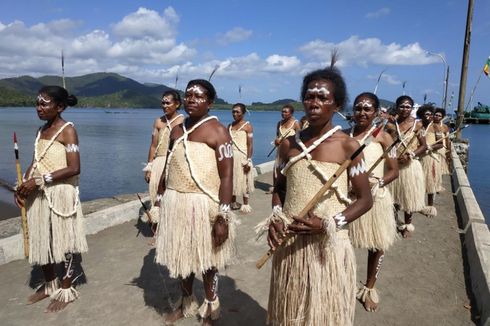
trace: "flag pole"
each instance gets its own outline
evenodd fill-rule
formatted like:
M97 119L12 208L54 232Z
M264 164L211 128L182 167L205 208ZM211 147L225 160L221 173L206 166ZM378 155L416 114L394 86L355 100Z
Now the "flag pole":
M477 80L477 81L474 86L471 93L467 104L464 111L467 111L471 102L473 98L473 96L480 81L483 74L483 70L481 70L481 71Z
M63 88L66 89L65 77L64 72L64 52L62 48L61 53L61 57L62 73L62 80Z

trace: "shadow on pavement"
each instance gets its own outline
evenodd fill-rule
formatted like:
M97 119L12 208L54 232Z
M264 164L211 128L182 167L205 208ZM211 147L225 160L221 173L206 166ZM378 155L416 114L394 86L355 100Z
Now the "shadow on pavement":
M144 300L146 305L155 309L158 313L162 315L171 311L172 304L176 302L181 293L179 280L170 278L168 270L163 266L157 265L154 260L155 258L155 250L153 247L144 258L139 276L133 279L130 283L143 289ZM220 275L219 282L219 291L221 306L221 317L217 325L252 325L265 324L266 310L260 306L258 302L248 295L236 287L235 280L226 275ZM204 294L202 281L196 278L193 285L194 293L201 304Z

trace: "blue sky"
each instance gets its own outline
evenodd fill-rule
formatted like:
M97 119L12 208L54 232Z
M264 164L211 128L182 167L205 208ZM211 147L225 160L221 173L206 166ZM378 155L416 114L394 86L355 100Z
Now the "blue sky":
M73 76L102 71L115 72L142 82L162 83L171 86L175 86L175 75L179 75L178 88L182 89L190 78L207 78L215 66L220 65L212 80L220 96L229 102L268 102L284 98L298 99L302 77L307 72L327 65L332 48L337 48L340 55L339 67L345 77L351 99L362 91L373 91L379 74L384 70L378 89L378 96L392 101L403 92L402 85L406 82L405 92L421 103L426 93L428 101L441 105L445 67L441 55L450 66L449 95L454 91L453 108L457 103L467 9L467 2L462 0L393 1L285 1L253 0L243 1L226 0L135 1L125 0L115 1L1 0L0 5L0 78L24 75L40 76L48 74L60 74L60 52L63 47L65 54L65 75ZM475 1L466 102L490 53L490 1ZM479 101L490 104L490 80L483 75L474 97L473 104ZM241 99L238 90L240 84L242 89Z

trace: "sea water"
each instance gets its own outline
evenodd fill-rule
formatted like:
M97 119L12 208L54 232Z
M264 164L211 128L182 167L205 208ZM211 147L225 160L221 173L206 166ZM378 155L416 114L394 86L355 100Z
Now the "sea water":
M62 114L65 120L74 122L79 137L81 160L80 193L82 201L128 193L143 192L148 191L142 170L147 160L153 122L163 113L158 109L113 109L69 108ZM25 170L32 160L34 141L37 130L43 123L37 116L34 108L0 108L0 180L4 180L11 184L15 183L15 164L12 137L14 130L17 134L22 168ZM470 162L468 174L475 195L485 216L490 216L490 185L486 167L490 161L490 143L486 135L490 130L489 125L472 125L463 131L463 138L470 138ZM250 121L254 129L254 149L253 160L255 165L275 159L275 152L268 157L267 155L273 147L271 143L275 136L276 124L282 118L279 111L253 112L246 115L245 119ZM231 111L211 111L210 115L216 115L225 126L232 122ZM334 123L346 127L347 123L339 116L335 114ZM5 192L0 192L0 200L12 202L12 195L5 196ZM296 112L295 116L298 120L304 112Z

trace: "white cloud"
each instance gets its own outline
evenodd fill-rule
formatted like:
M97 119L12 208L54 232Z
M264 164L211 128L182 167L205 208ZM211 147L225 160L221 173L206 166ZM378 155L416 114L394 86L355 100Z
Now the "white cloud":
M323 62L329 62L331 50L335 48L339 49L339 59L338 66L355 65L366 66L370 64L385 65L423 65L438 62L437 58L427 54L427 51L422 48L418 42L405 45L404 46L396 43L384 44L377 38L373 38L361 39L357 36L350 36L352 37L338 43L334 43L317 40L312 41L300 47L300 50L305 56L314 60L320 60Z
M184 43L178 43L176 37L179 17L172 7L168 7L161 15L156 11L143 8L129 14L116 23L111 30L93 30L81 35L77 30L82 22L64 19L40 23L27 27L22 21L15 21L5 24L0 22L0 71L5 75L18 75L27 74L35 76L46 74L60 74L60 52L64 50L67 75L78 75L89 72L108 71L114 67L119 71L127 71L136 74L137 70L144 71L150 68L145 65L168 65L181 64L193 58L197 51Z
M280 72L282 73L287 72L291 72L296 69L300 65L300 61L297 57L293 56L291 57L283 56L275 54L270 56L266 60L266 65L264 68L265 71L274 72Z
M144 37L148 37L156 39L174 38L176 34L176 25L179 21L179 18L175 11L171 6L164 11L161 17L158 12L144 8L140 8L135 12L124 17L121 22L115 24L113 31L115 35L121 38L127 38L136 39Z
M388 8L384 7L374 12L367 13L365 17L369 19L373 19L388 15L389 15L391 11L390 8Z
M248 39L252 34L253 32L240 27L235 27L233 29L218 37L218 43L225 45L225 44L241 42Z

